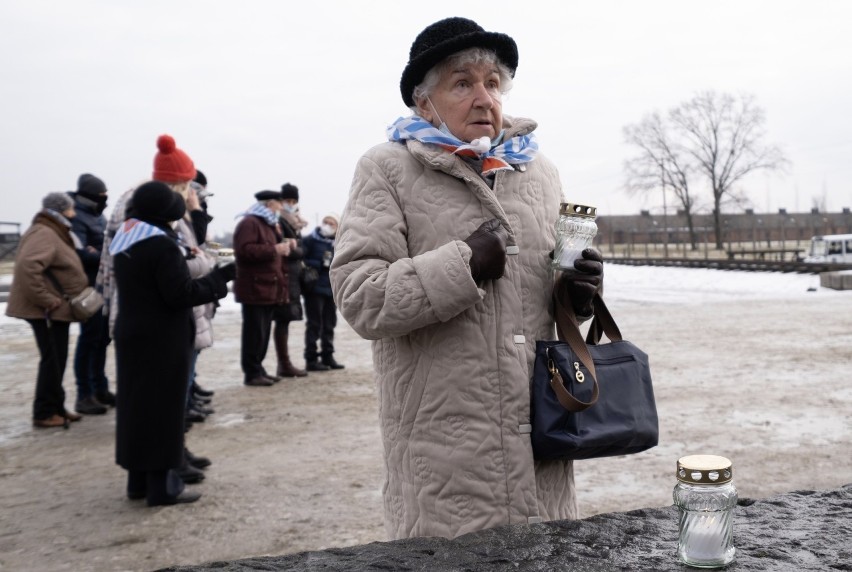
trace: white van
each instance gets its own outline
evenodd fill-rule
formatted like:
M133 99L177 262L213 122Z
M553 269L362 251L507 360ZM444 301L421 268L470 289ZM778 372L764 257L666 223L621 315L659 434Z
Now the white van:
M807 263L852 263L852 234L838 234L834 235L829 235L815 236L811 239L811 243L808 255L803 261Z

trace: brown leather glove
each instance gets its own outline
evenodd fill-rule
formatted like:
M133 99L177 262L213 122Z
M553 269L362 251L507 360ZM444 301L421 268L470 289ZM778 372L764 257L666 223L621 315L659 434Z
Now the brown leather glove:
M603 279L603 259L599 250L590 247L582 251L582 257L574 261L575 272L563 272L557 281L557 291L561 299L568 298L577 316L586 317L591 316L594 312L592 303L595 294L602 291Z
M487 221L482 224L468 237L464 240L471 249L472 253L470 261L471 275L475 281L500 279L503 275L506 261L506 244L509 234L496 217Z

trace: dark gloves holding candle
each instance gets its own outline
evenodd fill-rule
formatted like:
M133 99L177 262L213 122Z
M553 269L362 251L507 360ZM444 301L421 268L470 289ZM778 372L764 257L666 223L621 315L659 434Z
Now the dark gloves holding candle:
M603 277L603 259L601 254L597 249L590 247L581 252L582 257L574 261L574 272L562 272L557 281L556 288L560 299L568 298L577 316L582 317L589 317L594 313L592 301L596 293L602 291Z
M471 248L472 254L470 261L471 274L474 280L478 282L484 280L495 280L503 277L506 261L506 244L508 237L508 233L497 218L486 221L481 225L468 237L464 241Z

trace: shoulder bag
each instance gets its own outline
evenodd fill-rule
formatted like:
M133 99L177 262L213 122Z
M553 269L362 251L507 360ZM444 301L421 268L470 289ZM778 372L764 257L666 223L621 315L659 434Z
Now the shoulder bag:
M574 460L639 453L658 444L658 420L647 354L624 338L599 294L594 298L594 317L585 343L580 332L576 316L569 302L565 304L554 295L554 310L559 341L537 341L533 380L531 389L532 409L532 445L535 458L540 460L567 459ZM603 332L611 342L606 344L599 344Z
M91 286L87 286L82 292L75 296L69 296L64 290L54 275L49 270L45 270L45 274L59 291L64 299L69 303L72 315L78 321L83 322L87 320L96 313L101 310L104 304L104 299L101 293Z

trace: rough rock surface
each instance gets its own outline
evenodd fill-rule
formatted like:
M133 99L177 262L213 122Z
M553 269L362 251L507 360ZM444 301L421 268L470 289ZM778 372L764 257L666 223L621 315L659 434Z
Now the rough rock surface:
M172 571L217 571L230 572L256 570L322 571L538 571L569 570L579 572L607 570L627 570L682 571L688 568L677 562L675 555L677 539L677 508L669 507L598 515L582 520L502 527L470 534L451 540L436 538L420 538L319 551L164 569ZM726 570L746 571L781 570L812 571L852 570L852 488L851 484L831 491L797 491L759 501L741 498L735 510L734 534L737 558Z

